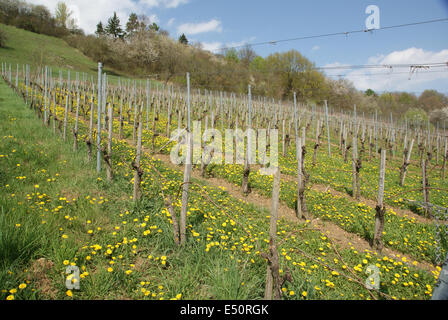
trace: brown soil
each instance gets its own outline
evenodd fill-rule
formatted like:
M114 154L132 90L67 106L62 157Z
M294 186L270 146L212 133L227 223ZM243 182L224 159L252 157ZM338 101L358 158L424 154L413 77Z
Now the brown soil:
M53 287L51 279L48 276L48 274L53 267L54 263L51 261L44 258L40 258L40 259L33 261L27 275L27 280L35 282L36 288L42 295L45 298L55 299L56 297L57 290Z

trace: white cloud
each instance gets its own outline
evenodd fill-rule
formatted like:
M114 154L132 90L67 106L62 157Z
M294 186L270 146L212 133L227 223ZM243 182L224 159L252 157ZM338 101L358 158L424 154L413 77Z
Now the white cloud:
M222 53L222 49L233 48L240 49L240 47L244 46L244 45L254 41L257 37L251 37L248 39L236 42L225 43L225 44L221 42L203 42L201 43L204 49L212 52L217 54Z
M254 36L247 39L241 41L235 42L226 43L225 46L225 48L234 48L234 46L237 50L241 47L254 41L255 41L256 37L255 38Z
M164 3L167 8L175 8L182 4L186 4L190 1L188 0L163 0Z
M158 7L175 8L182 4L186 4L190 0L138 0L136 1L130 0L72 0L66 3L68 7L73 11L74 17L77 21L79 27L87 33L94 33L96 29L96 24L100 21L107 24L107 19L113 15L114 11L116 11L123 28L127 21L129 14L133 12L140 14L145 13L145 9ZM45 5L54 14L57 4L61 0L29 0L30 3L34 4ZM159 20L155 14L151 14L149 19L153 22L158 22Z
M151 14L149 17L149 19L150 23L154 23L159 24L160 20L156 14Z
M175 20L175 18L173 18L169 19L169 21L167 22L167 26L170 27L174 24Z
M345 70L325 70L326 74L331 75L338 75L343 74L345 78L353 82L356 88L361 90L365 90L370 88L376 91L403 91L418 92L427 89L434 89L445 92L448 85L448 66L441 68L432 68L415 72L411 76L409 68L402 68L360 69L348 72ZM368 59L366 64L382 65L403 64L418 64L448 62L448 48L437 52L425 51L424 49L412 47L401 51L396 51L386 54L373 56ZM324 66L326 67L339 66L344 66L338 62Z
M201 33L212 32L221 32L222 30L221 21L220 21L216 19L212 19L212 20L206 22L194 23L186 23L181 25L177 28L178 34L182 34L183 33L187 35L192 35Z
M320 46L316 45L314 46L313 46L311 50L314 51L316 51L320 49Z
M139 3L145 5L149 7L160 7L173 8L177 8L179 5L188 3L190 1L188 0L137 0Z
M201 42L202 46L203 49L209 51L213 53L215 53L221 49L223 44L222 42Z

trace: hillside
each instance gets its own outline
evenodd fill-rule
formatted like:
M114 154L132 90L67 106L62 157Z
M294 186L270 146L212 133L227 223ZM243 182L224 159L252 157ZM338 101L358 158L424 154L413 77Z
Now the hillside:
M78 72L86 72L92 74L96 74L97 68L97 63L93 61L78 50L70 46L62 39L35 33L14 27L0 24L0 28L5 31L7 38L7 48L0 48L0 60L15 65L19 63L20 65L26 62L34 66L41 65L45 65L53 67L53 72L57 74L59 69L68 70L75 70ZM121 74L105 66L104 70L107 74L112 76Z

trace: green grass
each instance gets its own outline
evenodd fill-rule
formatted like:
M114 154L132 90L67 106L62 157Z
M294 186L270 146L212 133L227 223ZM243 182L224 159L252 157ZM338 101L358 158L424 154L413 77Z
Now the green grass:
M53 75L58 75L61 69L64 73L64 78L67 70L87 73L93 76L97 75L97 62L95 62L78 50L68 45L63 39L35 33L11 26L0 24L0 29L4 30L7 37L6 44L6 48L0 48L0 61L10 63L14 74L18 63L20 72L22 71L22 64L25 63L32 65L33 69L38 66L48 66L53 68ZM117 71L105 66L104 71L109 75L114 76L121 75ZM71 78L74 79L74 74Z

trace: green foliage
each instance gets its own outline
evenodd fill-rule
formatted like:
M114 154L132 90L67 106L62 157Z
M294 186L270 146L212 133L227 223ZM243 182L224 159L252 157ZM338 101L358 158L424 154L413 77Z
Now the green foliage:
M238 55L238 53L235 48L231 48L231 49L226 50L225 54L225 58L228 62L239 63L240 61Z
M405 92L401 92L403 93L399 93L398 98L398 104L400 104L402 108L411 108L416 106L417 104L417 98L415 95Z
M148 29L152 31L157 32L161 29L160 28L155 22L151 24L148 27Z
M371 89L367 89L365 92L365 95L368 96L376 96L376 95L375 91Z
M434 90L425 90L420 96L418 100L418 102L419 106L425 110L426 112L430 112L434 110L441 109L442 109L448 106L448 97Z
M238 56L242 65L248 68L252 62L257 56L256 52L253 49L250 45L244 45L238 52Z
M417 125L425 125L428 121L428 117L427 113L423 110L419 108L411 108L405 113L403 118L407 119L408 123L412 126Z
M280 94L282 98L291 98L296 91L299 101L305 101L312 98L318 101L319 91L323 84L325 79L323 75L315 70L313 70L314 64L296 50L291 50L284 53L274 53L266 58L266 63L268 71L279 81L278 86L281 91L276 94Z
M138 17L136 13L131 13L129 17L128 21L126 25L126 31L128 34L132 34L134 32L138 29L139 25Z
M67 5L63 2L58 2L57 5L55 13L55 17L57 24L61 27L68 28L69 26L70 21L74 21L71 17L73 13L68 9Z
M7 36L5 32L4 33L3 29L0 29L0 48L5 48L6 46Z
M186 45L188 44L188 40L184 33L179 37L179 40L178 38L179 43Z
M124 32L120 24L120 20L117 15L115 11L114 14L111 18L108 19L108 23L105 29L106 33L116 39L117 38L121 38L124 36Z
M81 52L73 47L78 44L90 48L88 53L94 55L104 54L110 52L105 47L106 43L104 39L96 41L91 39L97 37L91 36L87 37L78 35L73 35L66 39L70 44L61 39L27 31L10 26L0 25L1 31L2 29L8 39L7 48L0 48L0 54L2 61L13 64L21 64L25 62L30 64L33 71L37 67L47 65L52 67L54 75L58 75L61 69L65 75L68 69L74 69L96 76L97 62L101 60L93 61ZM111 80L117 78L113 77L118 73L108 65L105 65L106 72L112 76Z
M105 31L102 23L101 21L97 24L96 28L96 32L94 33L98 36L102 36L105 35L106 32Z
M250 65L250 69L253 71L263 73L265 73L267 68L265 59L263 57L259 56L258 56L254 58Z
M42 5L37 5L29 4L24 1L12 0L0 0L0 23L15 26L32 32L54 36L61 37L66 35L70 32L65 26L61 26L46 7Z

